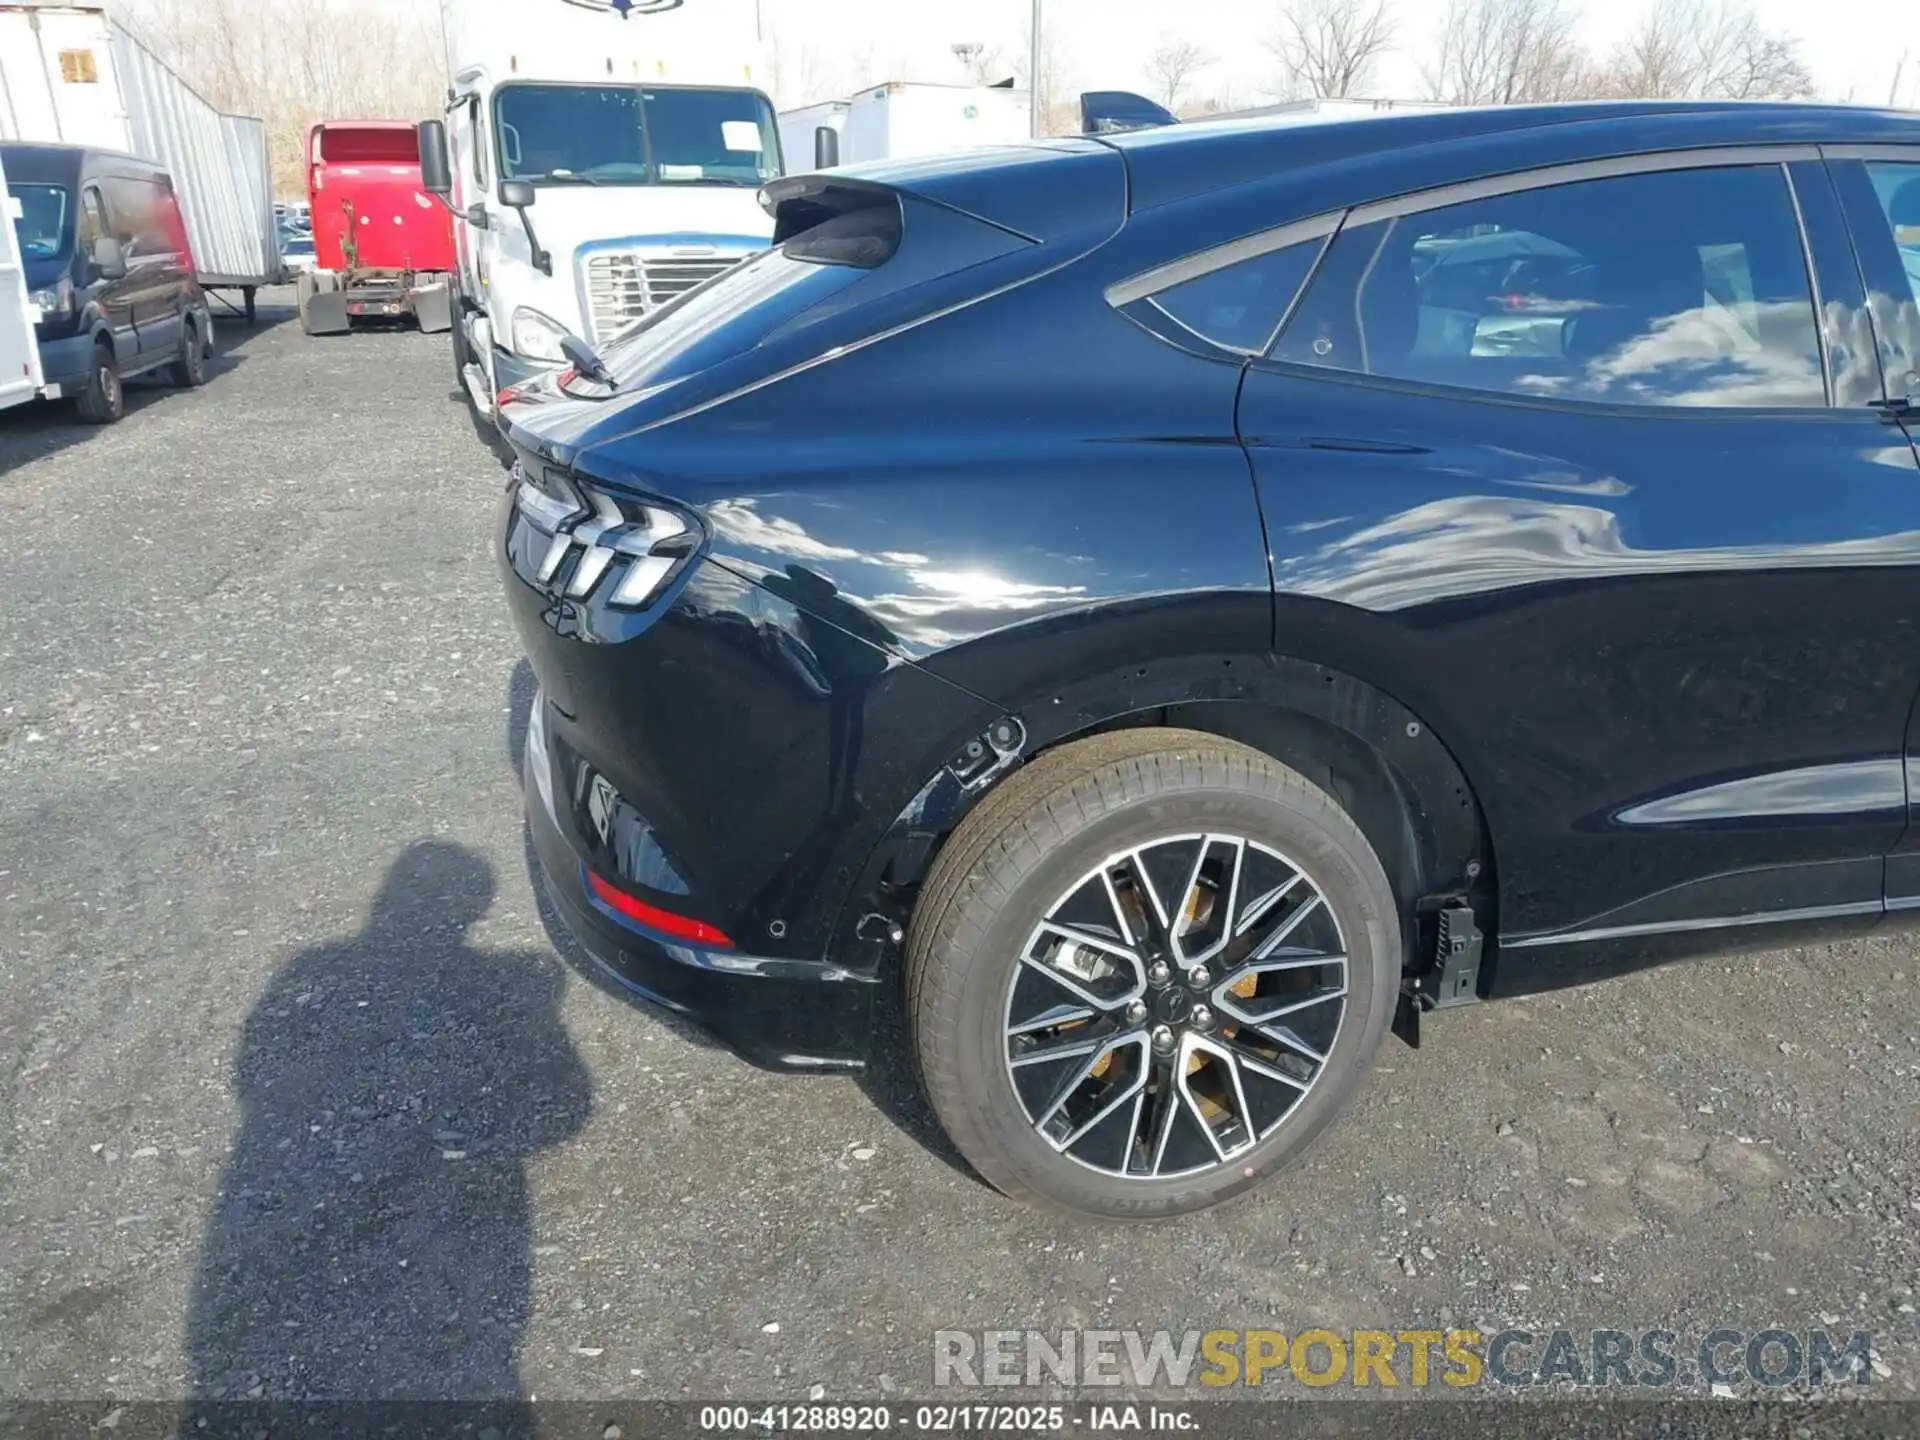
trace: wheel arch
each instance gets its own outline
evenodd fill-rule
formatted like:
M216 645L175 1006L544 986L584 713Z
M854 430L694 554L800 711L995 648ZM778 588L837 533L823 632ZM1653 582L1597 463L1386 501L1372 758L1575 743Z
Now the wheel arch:
M1154 727L1196 730L1245 743L1302 773L1341 803L1373 844L1401 905L1406 967L1417 970L1432 951L1432 913L1445 900L1464 897L1491 927L1497 895L1494 846L1477 793L1452 751L1427 721L1385 690L1345 670L1294 657L1221 653L1167 657L1090 676L1005 706L1020 738L1012 747L983 734L987 769L965 777L952 762L931 774L870 856L835 928L836 942L884 942L906 926L923 877L962 819L1008 775L1043 753L1117 729Z

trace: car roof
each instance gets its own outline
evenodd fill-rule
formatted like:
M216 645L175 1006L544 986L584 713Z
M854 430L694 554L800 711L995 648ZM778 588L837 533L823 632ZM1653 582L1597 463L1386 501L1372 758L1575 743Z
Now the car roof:
M1383 155L1412 148L1537 135L1545 152L1558 136L1576 127L1586 136L1616 130L1627 150L1657 148L1663 131L1675 134L1717 116L1758 143L1920 142L1920 115L1859 107L1781 102L1618 101L1543 105L1464 107L1360 113L1305 112L1200 121L1097 137L1127 158L1135 212L1270 178L1283 171Z
M0 143L0 157L10 181L73 184L84 170L144 178L154 178L166 175L165 166L122 152L78 145L9 141Z

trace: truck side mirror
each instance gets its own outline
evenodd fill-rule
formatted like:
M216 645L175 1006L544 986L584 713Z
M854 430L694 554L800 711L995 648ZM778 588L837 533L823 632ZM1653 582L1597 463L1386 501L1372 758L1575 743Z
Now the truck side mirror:
M117 238L110 236L102 236L95 240L92 247L91 258L95 270L102 279L111 281L125 278L128 273L128 266L124 250Z
M815 169L823 170L836 167L840 162L840 135L832 126L819 126L815 132Z
M518 212L527 238L533 263L538 270L550 277L553 273L551 256L540 244L531 218L527 211L535 204L536 192L532 182L521 179L502 180L499 187L499 196L502 203Z
M424 190L428 193L445 199L451 195L453 187L445 123L437 120L426 120L417 125L417 142Z

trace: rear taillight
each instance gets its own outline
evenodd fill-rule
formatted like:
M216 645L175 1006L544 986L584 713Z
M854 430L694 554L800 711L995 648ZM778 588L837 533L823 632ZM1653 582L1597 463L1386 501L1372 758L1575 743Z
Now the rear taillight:
M635 925L663 936L707 947L734 948L734 942L719 928L653 906L623 891L590 870L582 868L589 892L602 906Z
M541 585L562 584L567 597L588 600L604 589L604 603L617 608L643 609L658 597L682 562L692 553L699 535L690 518L664 503L619 497L556 471L544 471L538 484L519 466L516 503L527 524L550 540L535 573Z

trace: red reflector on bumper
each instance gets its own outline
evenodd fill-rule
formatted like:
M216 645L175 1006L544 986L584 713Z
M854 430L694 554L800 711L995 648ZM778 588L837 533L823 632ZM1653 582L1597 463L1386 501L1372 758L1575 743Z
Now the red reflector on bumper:
M590 870L586 870L586 879L593 894L605 905L639 925L666 936L704 946L734 948L734 943L725 933L714 927L652 906L620 890Z

